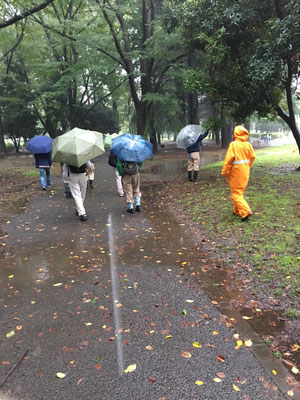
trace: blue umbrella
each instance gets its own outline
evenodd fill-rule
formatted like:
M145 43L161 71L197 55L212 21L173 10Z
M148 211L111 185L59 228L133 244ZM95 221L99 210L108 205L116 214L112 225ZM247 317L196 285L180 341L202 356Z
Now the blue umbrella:
M46 135L42 135L44 136L36 136L29 140L26 146L27 150L34 154L41 153L48 153L52 151L52 138Z
M111 150L120 160L125 161L138 162L142 162L148 158L152 157L152 149L153 147L151 143L139 135L124 134L116 138L112 139Z

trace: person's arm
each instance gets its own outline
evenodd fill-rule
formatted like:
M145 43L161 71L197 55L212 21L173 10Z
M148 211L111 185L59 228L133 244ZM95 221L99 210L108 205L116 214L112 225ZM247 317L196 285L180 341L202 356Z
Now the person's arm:
M197 142L200 142L208 136L209 132L209 130L206 131L202 134L201 134L197 140Z
M229 145L229 147L225 157L223 166L221 174L224 177L226 177L229 173L231 169L233 160L234 160L233 143L235 142L231 142Z

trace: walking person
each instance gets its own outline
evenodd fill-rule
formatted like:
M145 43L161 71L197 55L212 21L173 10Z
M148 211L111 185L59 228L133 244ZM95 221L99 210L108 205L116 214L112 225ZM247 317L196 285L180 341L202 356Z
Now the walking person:
M188 147L187 146L188 160L188 178L189 182L197 182L198 178L198 174L200 167L200 148L202 140L205 139L209 132L209 129L202 134L200 134L196 142Z
M249 181L250 169L255 159L254 151L252 145L248 142L249 134L246 128L242 126L235 126L233 133L234 141L230 143L224 162L221 174L222 176L227 178L227 181L231 189L231 195L233 202L233 213L238 216L241 216L243 222L245 221L253 214L247 202L244 198L244 193Z
M92 170L91 162L89 160L88 162L79 167L71 166L73 165L68 165L68 181L70 188L71 193L74 199L77 211L76 210L76 215L78 215L81 221L87 221L87 216L86 211L84 206L84 202L86 194L88 177L88 172Z
M122 183L126 198L127 206L127 212L134 213L134 201L135 203L135 211L140 212L141 210L141 200L140 181L140 177L139 170L142 166L142 162L137 163L135 162L131 162L123 161L117 158L117 167L119 174L122 178Z
M49 153L38 153L34 154L36 168L40 169L39 170L40 176L40 182L43 190L46 191L46 188L51 185L50 169L53 169L51 152L47 152Z
M114 168L114 172L116 180L117 188L118 193L120 197L124 197L124 193L122 181L122 177L119 173L119 172L117 168L117 156L111 151L109 155L108 164Z

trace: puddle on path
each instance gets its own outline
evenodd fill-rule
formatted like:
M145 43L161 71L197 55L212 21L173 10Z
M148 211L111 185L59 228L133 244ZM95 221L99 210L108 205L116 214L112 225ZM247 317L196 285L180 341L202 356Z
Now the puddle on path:
M248 323L265 341L269 345L273 343L280 352L287 367L291 367L292 363L300 368L300 349L294 352L290 351L296 343L291 342L288 338L286 328L286 318L283 318L282 313L271 310L262 310L256 311L255 309L236 307L234 308L243 316L249 317ZM229 296L225 307L234 307L234 303L245 304L245 297L239 289L241 286L237 280L232 286L232 277L230 274L230 265L211 265L207 269L199 259L199 264L192 266L201 284L211 298L218 292L223 292L225 297ZM174 177L186 171L186 161L181 160L177 162L167 163L160 166L153 167L146 172L159 175L163 181L170 177ZM164 182L160 182L145 186L144 190L150 213L155 213L155 211L151 206L151 197L155 195L158 191L162 190L164 186ZM202 157L201 161L201 165L207 165L214 163L223 159L223 155L217 154L210 157ZM173 217L170 215L165 217L168 222L168 227L173 223L172 232L172 238L177 242L180 238L175 239L173 235L177 236L178 228L178 222L171 222ZM157 221L160 225L159 231L163 230L162 221ZM300 382L299 373L296 377ZM207 264L212 263L208 259ZM232 289L236 286L236 290Z

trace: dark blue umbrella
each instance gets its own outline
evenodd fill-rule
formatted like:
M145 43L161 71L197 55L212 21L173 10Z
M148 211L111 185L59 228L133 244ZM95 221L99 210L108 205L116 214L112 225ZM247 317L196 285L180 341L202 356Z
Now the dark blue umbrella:
M42 135L44 136L36 136L29 140L26 146L27 150L34 154L41 153L48 153L52 151L52 143L53 139L46 135Z
M151 143L139 135L125 134L120 136L112 139L111 150L119 159L123 161L140 162L144 161L152 156L152 151L153 147Z

